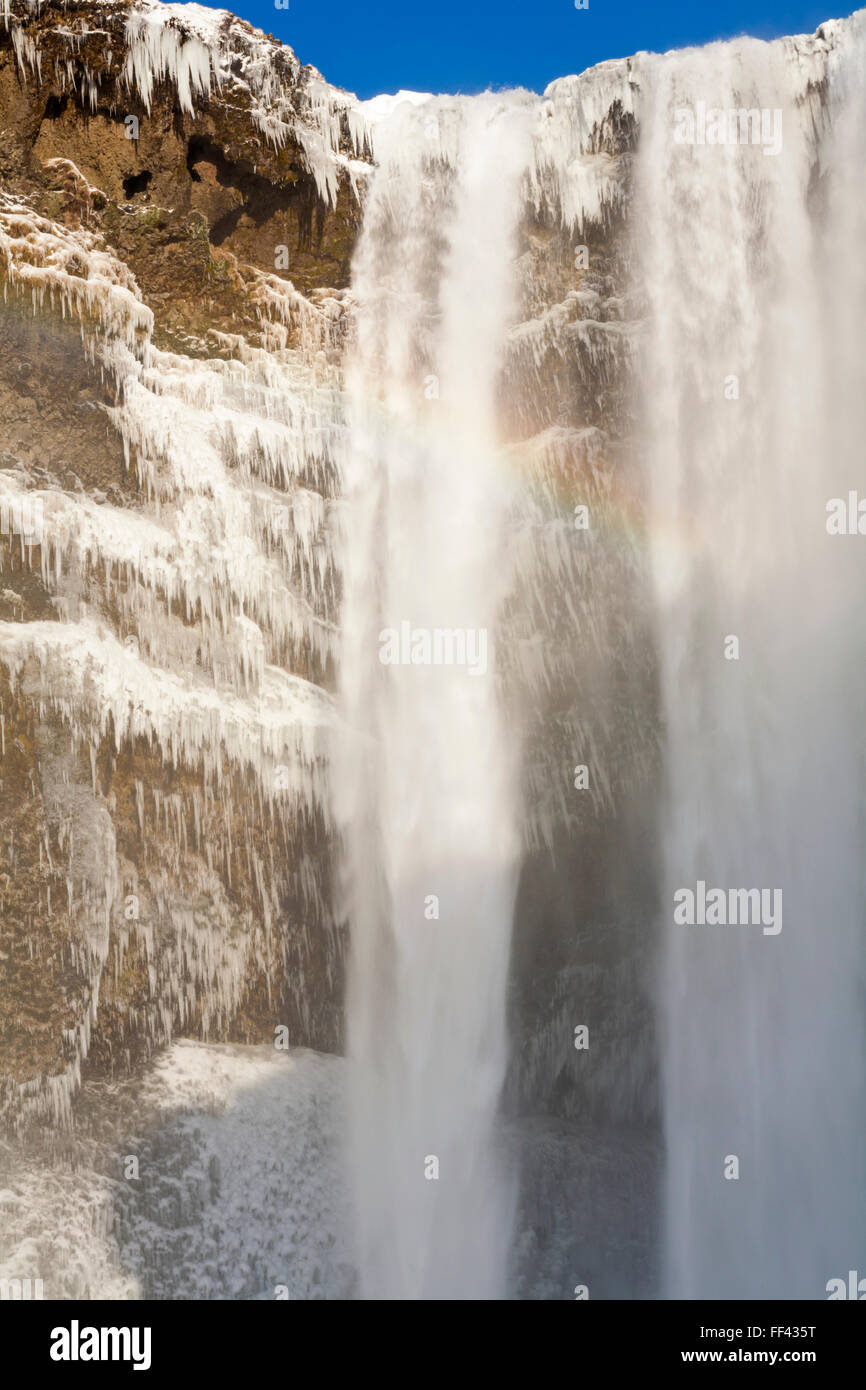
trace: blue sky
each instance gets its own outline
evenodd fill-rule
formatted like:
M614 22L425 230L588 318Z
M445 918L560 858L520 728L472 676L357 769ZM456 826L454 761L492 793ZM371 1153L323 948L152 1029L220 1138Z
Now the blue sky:
M606 0L589 0L589 9L577 11L572 0L430 0L289 0L289 9L277 9L272 0L224 0L225 6L291 46L303 62L314 63L330 81L365 96L407 88L426 91L475 93L488 87L522 86L539 91L555 77L579 71L603 59L624 56L642 49L662 50L747 33L763 38L813 31L822 20L849 14L856 4L797 0Z

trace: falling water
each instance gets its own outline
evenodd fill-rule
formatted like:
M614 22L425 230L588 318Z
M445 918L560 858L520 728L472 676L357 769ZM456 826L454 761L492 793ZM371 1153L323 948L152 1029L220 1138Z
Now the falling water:
M511 489L497 452L495 396L512 297L514 241L528 142L527 103L489 99L401 106L377 133L377 165L354 269L353 290L358 302L358 344L349 379L352 404L347 480L343 695L351 742L334 766L346 843L346 908L354 939L349 1008L350 1059L355 1072L352 1152L357 1197L362 1294L369 1297L496 1297L502 1292L511 1221L509 1192L493 1151L492 1126L505 1069L505 985L519 844L514 731L506 727L497 687L496 628L510 578L505 535ZM460 630L468 635L464 664L382 664L380 633L404 624L414 631Z
M193 6L184 21L151 5L126 26L123 83L145 106L165 81L185 114L224 89L244 91L257 137L300 152L326 212L345 194L361 225L349 289L302 294L283 278L237 263L258 335L215 333L188 357L156 346L153 317L130 271L92 230L56 224L15 195L0 193L0 262L4 295L79 325L85 354L117 391L106 411L140 491L135 508L60 487L23 467L1 470L0 508L44 504L41 580L57 614L0 624L0 649L17 698L69 753L42 758L42 789L66 872L66 917L82 980L80 1006L59 1062L12 1088L21 1114L63 1127L77 1113L102 1117L70 1170L27 1152L21 1180L4 1182L0 1275L51 1277L60 1294L267 1297L291 1277L291 1297L497 1298L513 1292L558 1299L587 1277L594 1294L822 1298L828 1280L863 1266L863 752L862 536L828 534L827 503L862 486L866 375L861 348L866 309L866 26L863 13L805 38L616 60L529 94L355 102L248 27ZM335 1050L340 949L328 884L335 841L341 917L351 929L347 1077L341 1060L224 1045L252 980L262 977L269 1001L287 979L292 1039ZM117 963L135 942L148 982L134 1027L161 1056L147 1079L101 1085L81 1069ZM674 894L698 885L782 895L770 923L694 926L674 922ZM653 1285L657 1024L662 1028L667 1282ZM139 748L150 750L124 824L96 771ZM710 113L754 110L756 144L685 142ZM152 1126L154 1155L152 1188L116 1183L116 1152ZM655 1019L646 1005L657 877L665 916ZM16 16L11 34L22 82L38 82L42 50ZM535 1144L535 1189L518 1204L509 1156ZM512 918L515 922L515 1028L505 1029ZM227 893L222 864L247 863L250 891ZM497 1113L508 1061L514 1144ZM657 778L664 781L660 855L653 824ZM338 1124L345 1090L351 1122L344 1156ZM100 92L85 68L80 89L95 110ZM593 1042L581 1053L572 1040L585 1019ZM87 747L92 783L71 776ZM155 1256L154 1221L171 1235Z
M827 535L827 503L861 482L864 423L863 129L865 37L862 14L838 38L831 55L811 40L722 45L654 60L646 76L634 223L641 237L640 273L650 305L646 365L646 460L666 741L667 801L663 895L667 940L664 985L668 1292L679 1297L823 1297L826 1280L862 1265L863 825L857 802L863 774L864 650L862 539ZM784 908L775 925L682 925L674 922L674 892L710 888L780 889ZM781 123L782 146L687 143L686 110L698 114L755 107Z

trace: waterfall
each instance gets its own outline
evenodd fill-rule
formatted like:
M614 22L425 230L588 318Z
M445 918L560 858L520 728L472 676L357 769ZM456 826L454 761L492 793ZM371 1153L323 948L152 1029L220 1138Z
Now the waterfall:
M659 1002L664 1028L667 1292L678 1297L822 1297L826 1280L862 1260L863 1005L863 826L861 813L864 627L860 599L863 571L857 539L827 534L828 502L855 489L861 476L866 385L861 348L865 302L862 270L865 34L862 14L840 33L830 55L811 39L766 45L746 40L652 60L646 75L635 197L638 274L650 310L644 359L645 453L665 737L666 802L663 856L665 959ZM675 893L778 889L773 923L691 925L674 919ZM761 143L744 143L743 111L762 113ZM738 131L724 143L700 122L715 112Z
M92 30L52 26L40 7L14 2L2 11L18 74L9 148L40 129L0 203L2 398L15 406L1 473L0 767L5 1028L0 1273L60 1297L443 1298L817 1298L864 1260L864 655L860 495L865 431L866 10L804 37L616 59L532 93L357 99L228 13L143 0ZM125 99L182 147L147 171L154 202L126 201ZM77 141L82 125L88 176L65 153L28 172L44 141ZM173 248L184 293L168 306L158 248ZM204 179L194 157L201 144L222 150Z
M507 325L513 312L513 269L520 186L529 146L527 101L490 99L403 104L375 130L377 161L353 273L358 342L349 373L350 418L346 470L342 693L348 739L333 763L345 849L345 909L353 937L347 1024L353 1093L351 1161L356 1194L362 1296L493 1298L503 1293L512 1203L493 1143L494 1115L505 1072L505 989L519 844L517 792L518 735L507 726L497 679L496 639L502 605L508 593L510 476L498 449L495 401ZM389 631L395 635L394 661L385 662ZM436 649L443 631L455 650Z

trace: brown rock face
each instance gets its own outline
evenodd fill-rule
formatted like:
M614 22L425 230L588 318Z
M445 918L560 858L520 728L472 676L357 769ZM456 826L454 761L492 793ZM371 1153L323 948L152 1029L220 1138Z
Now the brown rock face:
M201 690L235 702L256 698L239 675L232 631L256 614L255 599L239 597L240 580L202 568L198 600L143 572L135 555L112 562L104 546L83 544L82 517L106 534L124 512L172 527L185 497L153 440L135 442L116 412L124 407L126 370L111 367L128 293L154 320L133 332L139 374L150 350L178 353L182 365L252 354L262 343L291 355L311 318L328 354L339 334L340 300L360 213L353 184L357 162L340 96L282 46L227 15L203 38L152 7L149 13L175 63L147 62L147 31L136 41L128 4L106 3L15 5L0 34L0 277L5 284L0 316L0 470L11 486L68 504L71 526L25 537L14 502L4 494L0 560L0 619L6 624L96 623L144 661L194 670ZM0 1097L10 1122L66 1115L82 1071L111 1076L179 1031L204 1038L266 1042L285 1024L291 1041L329 1050L340 1046L341 936L331 920L327 837L321 812L263 796L248 757L214 768L194 750L172 754L147 732L120 734L94 671L85 678L91 716L83 722L33 651L12 672L3 667L0 778ZM262 622L263 660L328 687L331 659L302 635L281 636ZM265 549L255 562L302 607L312 601L309 571L267 521L256 532ZM313 627L327 626L335 597L324 520L310 542L319 578ZM325 447L304 490L323 512L334 489ZM276 464L267 505L291 508L293 489ZM173 629L171 659L149 643L148 626L164 621ZM242 486L233 445L222 452L229 486ZM95 256L104 256L115 305L109 314Z
M114 1077L178 1033L216 1041L271 1042L282 1024L292 1044L341 1049L344 931L334 920L331 885L333 830L321 792L339 593L334 542L348 275L371 153L349 100L277 43L226 13L180 21L153 0L49 4L14 4L0 35L0 508L0 715L0 969L5 1010L0 1029L0 1093L11 1123L68 1112L80 1076ZM624 225L615 198L592 227L566 230L554 187L523 218L517 264L520 321L509 336L498 412L503 436L546 522L587 502L594 529L563 575L541 552L527 559L538 579L514 632L538 642L550 679L539 696L525 777L530 841L518 898L510 998L515 1045L507 1092L514 1107L601 1114L616 1094L624 1110L649 1115L655 1107L651 1026L626 925L651 900L653 728L636 727L634 708L654 708L654 673L636 549L615 536L616 492L638 489L628 470L629 360L636 309L628 303ZM576 1053L550 1043L569 1035L582 1000L610 1033L609 1066L583 1079ZM635 139L634 118L614 102L592 146L624 184ZM601 752L611 780L576 807L561 792L563 770L578 760L577 736ZM27 529L20 510L30 494L45 505L42 526ZM585 641L574 651L572 594L581 594ZM627 843L628 872L611 860L611 843Z
M129 5L114 2L71 5L49 1L34 16L25 5L13 8L10 26L0 37L0 108L3 118L0 165L4 188L29 192L59 184L43 168L49 161L70 160L87 184L101 190L111 208L125 208L131 228L154 225L144 214L153 209L170 209L177 220L167 246L181 246L185 235L224 249L266 272L275 271L276 247L287 247L293 284L305 293L316 286L345 286L358 209L346 176L335 181L333 205L323 196L299 135L311 129L323 82L314 69L302 66L290 51L228 15L209 37L226 48L226 73L214 73L209 91L195 91L193 110L169 72L155 75L154 91L143 93L130 70ZM197 257L198 274L180 253L161 260L166 285L191 297L204 288L203 256ZM268 84L280 97L261 96L233 74L252 61L269 64ZM182 53L202 42L174 20L164 25ZM343 121L335 142L352 155L348 128ZM73 190L64 189L68 213L91 211L77 205Z

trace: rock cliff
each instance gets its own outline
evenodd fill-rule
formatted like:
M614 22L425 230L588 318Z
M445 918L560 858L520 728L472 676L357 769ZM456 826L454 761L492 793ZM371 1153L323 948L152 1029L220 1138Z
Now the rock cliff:
M83 1073L111 1079L179 1033L214 1041L267 1042L282 1024L294 1044L341 1050L344 929L333 917L330 815L324 790L339 600L334 540L339 518L342 358L351 327L349 269L373 154L371 113L280 44L222 10L107 0L13 4L0 20L0 415L2 776L0 780L0 966L3 972L0 1073L9 1119L65 1116ZM526 564L541 574L534 632L544 673L527 771L527 854L516 927L512 1008L517 1041L510 1091L514 1104L563 1112L653 1113L652 1045L628 1049L647 1028L627 922L649 892L646 814L655 734L634 722L634 691L652 707L653 678L635 547L605 544L615 489L631 487L621 441L630 430L629 365L638 308L627 300L622 214L636 132L631 64L613 63L549 89L519 247L520 322L510 333L501 404L504 437L535 480L539 514L527 529ZM612 1061L586 1081L559 1044L579 1000L597 998L601 978L611 1006L597 1015ZM597 525L582 558L534 554L532 538L572 494L593 504ZM578 732L608 769L579 816L563 782ZM575 584L594 614L579 661L568 635ZM618 818L629 845L627 874L612 863L607 828Z

